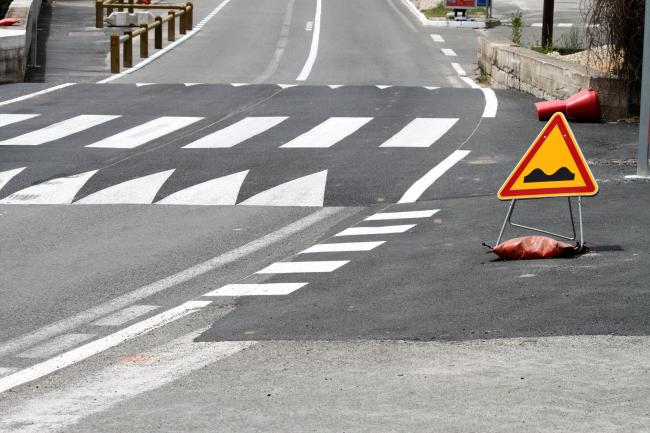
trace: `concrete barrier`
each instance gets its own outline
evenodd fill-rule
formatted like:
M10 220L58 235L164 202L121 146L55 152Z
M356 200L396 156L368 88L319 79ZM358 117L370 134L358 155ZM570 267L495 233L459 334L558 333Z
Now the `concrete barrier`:
M7 11L6 18L18 18L21 23L8 27L0 27L0 82L20 82L24 81L25 74L31 45L36 38L37 31L36 26L41 4L41 0L14 0Z
M628 117L630 104L635 102L629 100L625 83L620 80L607 76L599 71L560 59L554 58L513 44L510 40L488 37L480 37L478 47L478 63L481 70L488 75L493 86L518 89L543 99L564 99L584 89L593 88L598 94L605 119L616 120Z

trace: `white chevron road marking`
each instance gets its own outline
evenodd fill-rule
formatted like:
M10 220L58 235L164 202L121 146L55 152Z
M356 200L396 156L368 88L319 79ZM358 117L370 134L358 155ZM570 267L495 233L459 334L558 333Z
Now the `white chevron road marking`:
M150 121L86 146L92 148L111 148L130 149L138 147L153 140L188 126L203 119L203 117L181 117L165 116Z
M34 146L39 145L66 137L120 117L119 115L80 115L28 133L6 140L0 141L0 145Z
M211 180L192 186L172 194L157 202L157 204L174 205L235 205L242 185L249 171L248 170L236 173Z
M324 197L328 171L325 170L320 172L302 177L282 184L268 190L262 192L240 203L240 205L257 206L308 206L322 207L324 202Z
M310 130L285 144L279 147L284 148L328 148L332 146L355 132L373 119L372 117L332 117Z
M21 190L12 194L0 201L0 203L7 204L70 204L78 192L84 185L98 170L94 170L88 172L50 180Z
M23 167L15 169L1 172L0 173L0 190L15 176L24 170L27 167Z
M0 114L0 127L6 126L15 123L30 119L39 116L39 114Z
M379 147L430 147L453 127L459 119L455 118L418 118L412 121L396 134Z
M75 202L75 204L148 204L152 203L158 191L175 170L173 169L126 181L91 194Z
M183 147L186 149L209 148L230 148L270 129L285 121L289 117L247 117L227 127L199 139Z

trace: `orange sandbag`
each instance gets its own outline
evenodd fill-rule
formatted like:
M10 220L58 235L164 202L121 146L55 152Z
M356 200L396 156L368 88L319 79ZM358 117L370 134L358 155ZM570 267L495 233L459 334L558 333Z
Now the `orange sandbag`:
M492 248L492 252L496 253L501 258L507 260L520 260L568 257L574 255L578 252L578 247L549 237L541 236L526 236L508 240L499 244Z
M0 19L0 26L10 26L19 22L20 21L16 18L3 18L5 19Z

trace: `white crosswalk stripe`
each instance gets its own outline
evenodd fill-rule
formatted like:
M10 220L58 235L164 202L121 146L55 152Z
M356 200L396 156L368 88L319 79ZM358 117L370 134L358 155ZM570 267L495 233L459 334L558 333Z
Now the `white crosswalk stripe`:
M336 237L343 236L373 235L378 234L390 234L403 233L415 227L415 223L410 225L381 226L377 227L354 227L348 228L339 233L335 235Z
M237 198L242 185L249 171L248 170L207 181L187 188L170 195L157 202L157 204L176 205L232 205L236 204Z
M47 127L18 136L8 140L0 141L0 145L36 146L72 135L120 117L119 115L81 115L53 124Z
M30 119L39 116L39 114L0 114L0 127L6 126L15 123Z
M264 132L278 125L287 119L287 117L248 117L234 124L199 139L183 147L187 149L206 148L230 148L238 144Z
M159 306L153 305L132 305L107 316L101 318L93 322L92 325L97 326L105 327L122 325L160 308Z
M186 127L203 119L203 117L185 117L163 116L109 137L86 146L92 148L111 148L130 149L135 148L168 134Z
M349 260L343 260L339 261L314 261L292 262L279 262L272 264L265 268L257 272L257 274L275 274L298 273L326 273L335 271L349 262Z
M229 296L233 297L250 296L268 296L287 295L307 285L308 283L301 282L299 283L275 283L253 284L230 284L205 294L206 297L214 297Z
M341 243L337 243L317 244L301 252L300 254L315 253L338 252L347 252L370 251L386 242L384 241L378 241L376 242L363 242Z
M380 147L430 147L453 127L459 119L455 118L417 118L407 125L399 132L381 145Z
M386 220L407 219L411 219L428 218L432 216L438 212L438 208L433 210L410 211L398 212L384 212L373 215L364 219L367 221Z
M25 167L21 167L16 169L0 172L0 190L15 176L21 172L25 169Z
M240 205L267 206L323 206L324 202L324 197L328 171L326 170L320 172L299 178L282 184L268 190L262 192L240 203Z
M372 117L332 117L305 133L285 144L279 147L284 148L329 148L355 132L373 119Z
M97 170L87 172L70 176L53 179L21 190L12 194L0 201L3 204L70 204L78 192L84 185L97 171Z
M152 203L158 191L173 172L173 169L126 181L121 183L104 189L89 195L75 202L75 204L148 204Z
M19 358L48 358L52 356L65 351L84 342L89 340L95 336L95 334L77 333L69 333L57 336L44 343L33 347L17 355Z

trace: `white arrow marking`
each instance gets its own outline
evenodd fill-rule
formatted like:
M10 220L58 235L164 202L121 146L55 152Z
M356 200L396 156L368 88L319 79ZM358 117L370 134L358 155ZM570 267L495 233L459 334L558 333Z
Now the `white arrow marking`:
M1 172L0 173L0 190L15 176L25 169L27 167L23 167L15 169Z
M157 202L157 204L178 205L235 205L241 186L249 171L248 170L207 181L182 190L172 194Z
M84 185L98 170L91 171L71 176L54 179L24 189L14 193L2 200L0 202L6 204L70 204L78 192Z
M0 114L0 127L19 122L39 116L39 114Z
M332 117L317 126L280 147L283 148L328 148L355 132L374 118L370 117Z
M289 117L248 117L227 127L199 139L183 147L187 149L192 148L230 148L238 144L264 132L276 126L286 120Z
M175 170L172 169L123 182L96 192L85 197L75 202L75 204L151 204L158 191Z
M454 126L458 120L457 118L419 118L414 120L407 125L399 132L381 145L380 147L430 147Z
M63 138L120 117L119 115L80 115L64 121L56 123L44 128L40 129L0 142L0 145L24 145L33 146L38 145Z
M302 177L282 184L268 190L261 192L239 204L241 205L272 206L323 206L327 175L327 169L320 172Z
M86 146L93 148L120 148L129 149L134 148L188 126L203 119L202 117L177 117L165 116L150 121Z

